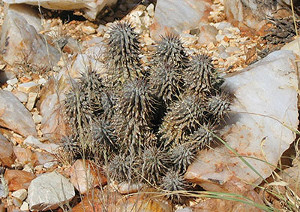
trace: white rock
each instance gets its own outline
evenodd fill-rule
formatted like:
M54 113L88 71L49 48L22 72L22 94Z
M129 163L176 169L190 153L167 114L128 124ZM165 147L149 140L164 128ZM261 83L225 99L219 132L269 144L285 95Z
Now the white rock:
M119 193L124 194L128 194L135 193L139 191L146 186L144 185L146 184L138 183L133 183L123 182L119 184L118 185L118 189Z
M23 203L20 208L21 211L29 211L29 206L27 202L23 202Z
M30 111L32 110L35 104L36 100L38 96L38 95L39 94L35 93L30 92L28 95L28 100L26 106L26 108Z
M32 81L30 82L28 82L20 84L19 83L18 90L25 93L33 92L37 92L39 91L39 87L40 85Z
M43 118L42 116L36 113L34 113L33 116L34 123L37 124L41 123L41 122Z
M24 140L24 144L31 146L35 148L39 148L44 150L50 153L56 153L54 152L58 149L59 145L52 143L46 144L41 142L36 138L35 137L30 135L31 136L29 136Z
M160 35L164 35L165 33L174 32L180 34L184 31L194 29L198 27L200 23L208 22L208 16L211 9L211 2L204 0L158 0L156 5L154 17L154 22L150 28L151 32L151 37L155 39L159 39Z
M89 34L94 34L96 31L96 29L92 28L94 27L88 26L82 25L84 26L81 26L82 33L83 32L86 34L91 35Z
M43 118L41 122L41 130L45 137L51 141L55 142L60 141L61 138L67 135L68 128L68 124L64 118L63 102L65 98L65 94L71 86L70 80L67 80L67 74L62 73L60 77L54 78L50 78L48 82L45 85L40 95L40 113Z
M26 196L27 198L27 190L25 189L20 189L18 190L13 192L12 195L14 197L22 201L25 200Z
M25 92L17 91L16 90L12 93L23 103L26 103L28 99L28 94L24 93Z
M35 18L31 15L32 11L23 5L10 5L5 12L4 23L3 23L1 32L0 49L3 56L4 61L11 65L20 64L24 64L29 65L36 70L43 70L51 68L55 64L56 64L60 57L60 52L50 45L43 36L37 33L37 29L32 25L32 22L36 22ZM31 17L35 20L30 21ZM24 7L20 11L20 7Z
M28 189L28 201L30 210L38 210L43 211L48 210L55 209L64 204L70 201L75 195L75 191L73 185L62 175L55 172L43 174L32 180L30 185Z
M7 80L7 84L10 85L16 85L14 84L18 83L18 79L16 78L12 78L14 79Z
M5 88L3 88L3 90L11 92L13 90L13 86L9 85Z
M14 4L23 4L38 5L45 8L49 9L58 10L75 10L82 9L84 12L86 17L94 20L99 12L106 6L110 6L117 2L117 0L83 0L85 1L79 0L81 1L75 0L4 0L5 3Z
M185 175L186 179L197 183L202 186L205 190L214 191L228 191L243 190L247 189L245 184L254 186L260 184L264 178L268 178L276 166L282 154L290 145L295 139L295 134L291 129L297 129L298 123L297 94L298 87L297 72L295 64L295 57L292 52L280 50L272 53L262 60L245 69L241 72L227 78L225 82L227 89L231 91L235 97L234 102L232 103L230 116L226 126L222 131L222 136L229 146L242 156L248 156L243 158L262 176L262 178L250 168L238 157L222 144L214 149L204 150L200 151L196 160L188 169ZM274 165L270 166L262 160ZM258 159L246 158L253 157Z
M149 16L152 17L154 16L154 5L151 3L146 9L148 13Z
M34 122L30 113L25 107L11 92L0 90L0 126L10 129L24 136L32 135L36 135L37 133L36 131Z
M290 50L292 51L299 56L300 56L300 38L298 38L293 41L284 45L281 49L284 50Z
M38 80L38 84L43 85L47 82L47 80L43 78L41 78Z

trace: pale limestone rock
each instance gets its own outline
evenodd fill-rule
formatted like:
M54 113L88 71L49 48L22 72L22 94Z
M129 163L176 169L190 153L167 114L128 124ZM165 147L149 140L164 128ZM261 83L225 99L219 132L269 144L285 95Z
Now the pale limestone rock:
M55 153L59 146L59 145L52 143L47 144L45 143L40 142L38 139L33 136L29 136L24 140L24 144L31 146L35 148L39 148L44 150L50 153Z
M0 48L4 61L11 65L20 64L29 65L31 69L40 70L46 70L50 68L57 63L60 57L60 52L46 42L46 38L36 32L38 27L34 25L36 25L36 17L31 14L33 10L28 10L23 8L20 10L23 5L10 5L5 11L5 15L1 33Z
M20 102L25 103L27 102L28 98L28 94L23 92L14 90L13 93L19 100Z
M299 38L295 39L295 40L284 45L281 49L284 50L290 50L292 51L299 56L300 56L300 38Z
M45 211L58 208L59 206L64 204L70 201L75 195L75 191L73 185L65 177L60 174L55 172L43 174L32 180L32 181L28 189L28 201L30 209L31 210Z
M78 191L82 194L83 194L96 187L100 185L103 185L107 183L107 180L103 173L103 170L95 165L91 162L88 160L84 160L80 159L75 161L75 162L72 166L70 172L70 180L71 182Z
M14 197L22 201L25 200L26 196L27 198L27 190L25 189L20 189L18 190L13 192L12 195Z
M45 85L40 94L40 114L42 115L41 126L41 130L44 136L48 138L52 142L60 142L61 138L68 135L69 129L68 124L65 120L64 115L64 101L66 97L65 94L70 88L71 84L68 79L67 74L63 73L55 78L50 78L48 82Z
M32 81L30 82L28 82L20 84L19 83L18 90L25 93L34 92L38 92L39 90L40 85Z
M36 131L34 122L30 113L25 107L11 92L0 90L0 126L10 129L24 136L28 136L31 135L35 136L37 133Z
M295 133L290 129L297 129L298 123L297 96L298 85L297 74L295 63L295 57L292 52L280 50L272 53L265 58L240 72L226 78L225 86L235 97L231 107L231 112L227 121L227 125L222 131L222 137L227 143L232 148L244 158L262 177L262 178L252 170L239 158L221 143L219 147L212 149L200 151L196 160L188 169L185 175L186 179L197 183L207 190L212 191L240 191L251 189L246 187L245 183L254 186L260 184L264 178L270 176L282 154L290 145L295 139ZM262 160L274 165L274 167L264 162L258 160ZM253 157L258 159L246 158Z
M5 3L12 4L23 4L38 5L45 8L49 9L58 10L77 10L81 9L84 11L84 15L88 18L94 20L99 12L106 6L110 6L116 3L118 1L116 0L83 0L85 1L79 0L81 1L75 0L4 0Z
M198 27L200 23L208 22L208 17L211 10L211 1L205 0L158 0L156 5L154 17L154 22L151 26L150 30L151 34L151 37L157 40L160 36L171 32L180 34L184 31L194 29Z
M28 100L26 106L26 108L30 111L32 110L35 104L36 100L38 96L38 94L36 93L29 93L28 96Z
M23 202L23 203L20 208L21 211L29 211L29 206L27 202Z
M145 187L145 185L141 183L133 183L123 182L119 184L118 185L118 189L119 193L124 194L128 194L135 193L139 191L144 187Z

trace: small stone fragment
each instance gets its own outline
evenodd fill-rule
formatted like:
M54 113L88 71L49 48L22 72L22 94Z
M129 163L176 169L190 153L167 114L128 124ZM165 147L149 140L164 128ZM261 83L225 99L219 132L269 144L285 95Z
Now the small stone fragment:
M124 194L128 194L135 193L141 190L145 185L141 183L133 183L123 182L118 185L118 189L119 193Z
M28 96L28 100L26 106L26 108L30 111L32 110L35 104L36 100L38 96L38 94L36 93L29 93Z
M22 201L24 201L27 196L27 190L25 189L19 189L21 190L14 191L12 194L12 196Z
M88 26L83 25L82 27L81 25L81 29L84 33L89 35L92 34L96 33L96 29L92 28L94 27Z
M34 164L35 162L33 154L31 150L27 148L26 149L22 147L18 146L14 146L13 149L14 153L16 156L17 161L23 165L27 164L28 163Z
M23 202L23 203L20 208L21 211L29 211L29 206L27 202Z
M30 113L25 107L11 92L7 91L0 90L0 126L10 129L24 136L32 135L36 135L37 134L34 123L32 117Z
M13 151L13 144L6 139L1 133L0 135L0 161L2 166L11 167L15 160L15 155Z
M39 89L40 85L32 81L30 82L28 82L20 84L19 83L18 90L25 93L35 92L35 93L39 91Z
M107 179L106 178L103 174L103 170L92 163L91 161L85 160L85 161L81 159L80 160L76 160L76 161L72 166L70 172L70 180L71 182L78 191L82 194L86 193L89 190L97 186L106 184L107 183Z
M24 140L24 144L37 148L39 148L45 150L50 153L53 153L58 149L59 145L52 143L47 144L45 143L40 142L38 139L33 136L29 136Z
M21 189L27 189L32 180L35 178L35 175L29 172L24 171L20 170L6 170L4 176L4 177L8 184L8 187L9 191L15 191Z
M42 211L55 209L64 204L70 201L75 195L75 191L73 185L65 177L60 174L56 172L52 172L50 173L42 174L32 181L28 189L28 201L30 210L37 210Z
M14 90L16 91L13 91L13 94L21 101L19 102L26 103L28 99L28 94L24 93L25 92L18 91Z
M18 84L18 79L16 78L12 78L14 79L7 80L7 84L9 85L13 85L12 86L16 84L17 82Z

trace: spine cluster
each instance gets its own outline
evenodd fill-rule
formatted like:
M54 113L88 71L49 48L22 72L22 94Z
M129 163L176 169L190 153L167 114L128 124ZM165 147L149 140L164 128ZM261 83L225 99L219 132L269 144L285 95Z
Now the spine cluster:
M106 57L107 61L108 82L104 84L98 75L93 71L83 74L82 78L74 85L74 89L69 93L65 102L66 113L73 131L65 143L65 149L76 153L76 157L98 158L100 162L106 161L107 173L114 181L142 182L157 186L167 192L177 191L191 188L190 184L185 181L183 176L190 164L195 160L198 151L207 147L213 142L220 126L229 110L230 102L229 95L222 90L223 79L219 75L212 63L212 59L206 55L198 55L191 57L187 54L179 37L175 35L168 35L161 38L152 54L150 72L146 73L140 60L141 52L138 34L134 32L134 28L128 23L117 22L109 29L108 33ZM178 192L174 195L167 193L174 202L182 202L181 196Z

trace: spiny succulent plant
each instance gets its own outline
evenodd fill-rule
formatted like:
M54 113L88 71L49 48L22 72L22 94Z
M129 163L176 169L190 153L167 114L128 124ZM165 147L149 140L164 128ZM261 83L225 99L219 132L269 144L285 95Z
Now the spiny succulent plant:
M132 182L136 180L137 176L136 170L137 170L138 161L134 155L135 154L120 153L114 157L110 162L108 165L108 169L107 171L109 176L114 180L120 182L124 182L124 181L128 182Z
M173 101L178 99L178 97L183 91L183 87L184 83L182 71L179 68L173 67L166 65L160 65L151 72L150 78L151 88L152 88L155 95L167 105L170 105Z
M192 95L185 95L179 100L172 105L166 115L160 129L160 133L165 141L165 146L173 143L178 144L182 143L186 138L189 135L197 129L204 119L205 105L204 105L200 96L195 95L191 94Z
M189 141L195 149L193 150L196 151L202 149L205 147L210 145L215 139L216 129L215 131L215 126L214 126L210 124L203 124L194 132L189 136Z
M113 153L117 152L119 148L119 144L117 142L117 138L116 138L114 130L109 122L103 120L92 126L92 131L93 139L95 143L94 146L103 154L105 153L107 158L108 158L113 155Z
M160 187L167 192L167 197L171 199L173 202L177 203L181 203L181 204L185 202L185 198L183 194L184 191L190 188L190 186L184 179L183 175L178 172L173 170L169 170L167 174L162 178L162 183Z
M78 129L78 127L83 127L88 126L92 119L93 119L103 112L103 108L101 102L101 93L104 87L103 86L100 78L98 74L94 71L90 71L83 74L78 83L74 82L73 88L67 95L65 102L65 110L66 114L69 119L69 122L74 129Z
M178 36L174 34L169 34L171 35L162 36L160 41L159 41L154 54L153 55L153 60L152 62L154 66L157 64L162 64L165 66L177 68L181 69L181 70L187 67L188 63L189 60L179 36Z
M176 145L176 146L172 148L171 153L171 159L174 169L176 169L180 174L184 174L186 171L188 167L195 159L195 155L197 151L197 146L193 144L189 143L185 143L185 144Z
M222 92L215 95L216 96L211 96L208 100L207 106L208 116L211 123L219 123L223 120L224 120L225 115L229 112L230 108L230 102L229 95L224 92Z
M214 88L214 87L217 76L216 71L213 64L212 63L212 58L207 55L203 54L201 54L193 57L188 68L187 69L185 73L185 82L187 89L192 91L196 93L209 92L216 88Z
M155 146L149 146L144 149L142 157L142 164L143 162L142 169L142 174L143 178L145 178L147 182L152 183L156 185L160 182L162 175L163 177L166 173L170 164L169 156L166 150L161 149Z
M139 45L140 45L138 34L134 30L130 23L126 22L115 22L110 28L108 32L109 38L107 38L106 43L107 45L106 58L108 65L108 69L111 75L112 75L112 79L115 83L120 82L122 83L128 79L133 80L137 77L142 75L141 63L139 57L140 53L140 49Z
M146 133L149 132L151 124L152 116L154 112L155 108L155 99L152 94L150 90L146 80L142 79L137 79L133 81L128 81L124 86L119 97L118 112L114 120L120 141L121 143L125 143L128 146L133 145L138 148L142 147L144 142Z

